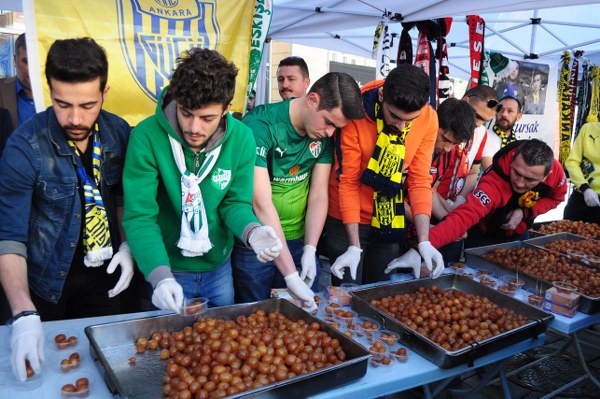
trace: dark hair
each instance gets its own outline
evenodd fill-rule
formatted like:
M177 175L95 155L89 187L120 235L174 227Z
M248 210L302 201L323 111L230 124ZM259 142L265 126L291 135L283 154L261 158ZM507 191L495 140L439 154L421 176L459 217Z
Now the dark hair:
M309 72L308 67L305 61L302 57L294 56L289 56L289 57L282 59L279 64L278 67L289 66L297 66L299 67L304 78L309 78Z
M318 110L330 110L340 107L343 114L346 119L362 119L365 115L360 90L354 78L350 74L339 72L329 72L314 83L308 93L317 93L320 97Z
M48 52L45 69L45 73L48 84L51 88L51 79L55 79L62 82L71 83L78 83L89 82L100 77L100 92L105 90L108 74L108 63L106 54L103 48L96 43L92 38L87 37L85 38L80 38L57 40L52 44Z
M472 106L466 102L454 98L450 98L443 101L439 106L437 110L439 123L439 127L443 129L448 130L452 133L456 141L467 142L471 137L476 126L475 122L476 116L475 112Z
M255 89L252 89L251 91L251 95L256 95L256 93Z
M195 110L210 104L219 103L225 107L232 101L235 91L235 81L238 71L236 66L215 50L199 48L193 48L188 51L184 51L177 60L178 64L172 75L168 90L178 104L188 110Z
M528 140L524 140L518 147L514 155L513 159L517 157L520 154L527 165L532 166L536 166L540 165L544 166L544 174L547 176L550 172L554 161L554 157L552 149L547 144L540 140L536 139L530 139Z
M507 95L508 96L504 96L500 99L500 103L501 102L506 99L511 99L517 102L518 106L518 112L521 113L522 111L522 106L521 101L517 98L513 96Z
M494 100L497 102L499 102L498 96L496 90L489 86L485 85L478 85L466 91L463 97L467 97L471 99L474 99L473 103L483 102L487 102L490 100Z
M414 112L419 110L428 102L430 94L430 82L429 77L422 69L410 64L401 64L390 71L383 85L383 101L396 107L405 112Z
M15 41L14 46L14 51L15 55L17 55L20 48L24 49L25 51L27 50L25 33L23 33L19 35Z

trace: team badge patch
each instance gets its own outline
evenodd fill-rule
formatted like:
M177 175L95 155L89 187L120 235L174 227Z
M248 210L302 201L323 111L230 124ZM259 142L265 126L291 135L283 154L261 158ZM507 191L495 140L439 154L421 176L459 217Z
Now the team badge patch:
M322 146L321 142L311 142L309 145L309 149L314 158L317 158L320 154L322 150Z
M167 85L177 58L182 51L195 47L206 48L218 48L219 28L216 17L216 0L209 1L191 0L116 0L118 17L120 45L130 73L142 91L155 102L161 90Z
M214 187L220 190L225 189L229 183L231 179L231 170L226 170L218 168L212 172L211 177L211 182Z

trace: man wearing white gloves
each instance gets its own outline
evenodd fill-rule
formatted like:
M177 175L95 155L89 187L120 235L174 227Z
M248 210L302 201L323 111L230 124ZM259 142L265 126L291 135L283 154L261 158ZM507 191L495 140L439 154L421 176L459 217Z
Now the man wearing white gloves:
M129 286L134 270L133 258L126 242L121 242L119 216L122 211L121 176L130 129L127 122L115 115L101 110L108 91L107 81L108 65L104 50L90 38L57 40L49 49L45 70L53 106L36 115L20 126L10 137L0 162L0 279L12 309L11 328L12 367L16 378L22 381L26 379L26 359L30 363L34 372L39 374L44 358L44 333L41 321L115 314L120 312L120 299L117 295ZM119 265L121 273L114 273Z
M400 65L393 69L384 81L373 81L363 86L361 100L366 114L364 118L348 123L335 138L335 163L329 178L329 206L326 227L326 245L332 266L333 284L338 285L343 281L361 284L387 280L384 267L399 255L406 246L402 173L409 169L407 182L419 243L419 250L427 265L443 263L441 255L428 241L428 234L432 203L431 177L429 171L438 129L437 113L427 104L430 86L427 74L413 65Z
M272 261L279 253L282 244L272 228L261 225L252 210L252 185L255 156L255 144L251 131L228 112L234 96L237 67L214 50L194 48L181 54L169 85L161 92L155 113L138 124L132 134L123 176L125 199L124 227L133 253L140 269L153 288L152 303L160 309L180 312L184 297L208 297L210 307L234 304L234 293L230 258L234 235L251 249L260 262Z
M564 211L564 218L570 220L600 223L600 122L590 122L583 125L579 133L575 139L569 155L565 163L571 182L575 185L575 189L570 196Z
M253 202L255 213L263 223L273 228L284 245L280 256L274 262L264 265L258 264L249 250L240 245L236 245L233 256L234 278L237 302L248 302L269 298L271 288L288 288L290 294L305 308L314 308L314 295L310 288L317 289L320 269L315 253L317 244L325 222L328 201L327 182L333 158L333 147L331 137L336 130L346 125L350 120L362 118L364 114L360 100L360 91L355 81L350 75L342 73L328 73L315 82L307 94L278 103L256 107L243 121L254 132L257 156L254 171L254 183Z

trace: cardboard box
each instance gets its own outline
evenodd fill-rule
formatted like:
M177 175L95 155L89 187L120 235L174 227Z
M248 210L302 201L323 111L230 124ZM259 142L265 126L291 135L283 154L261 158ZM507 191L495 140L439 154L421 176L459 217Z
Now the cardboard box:
M573 292L569 292L567 293L563 292L559 292L556 287L552 287L546 290L545 296L545 300L564 307L573 308L578 308L580 299L580 294Z
M572 318L576 311L577 311L578 307L573 308L559 305L560 304L552 303L554 302L545 301L543 305L543 309L557 314L571 318Z
M351 298L347 291L339 287L333 286L326 286L325 292L326 296L330 303L336 303L342 306L350 305Z

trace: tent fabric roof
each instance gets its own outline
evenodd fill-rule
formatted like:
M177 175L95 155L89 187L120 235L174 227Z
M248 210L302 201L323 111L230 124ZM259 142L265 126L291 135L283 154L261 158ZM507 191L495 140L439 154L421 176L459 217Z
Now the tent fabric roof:
M456 69L452 70L453 64L467 76L469 54L468 47L468 29L465 15L478 14L486 21L485 49L500 52L512 58L539 58L557 61L566 49L582 49L586 51L586 56L593 61L600 60L600 23L596 22L600 11L600 5L597 1L583 0L572 0L567 8L563 0L556 0L485 2L478 0L424 0L417 2L406 0L307 0L300 2L293 0L274 0L273 18L269 34L272 39L318 47L362 56L370 58L374 31L386 9L391 17L390 31L398 36L402 29L400 22L407 22L453 16L454 21L447 40L450 45L449 54L451 73L456 76ZM417 35L414 31L410 33L415 41ZM393 46L397 45L398 40L394 39ZM396 55L393 47L391 54Z

